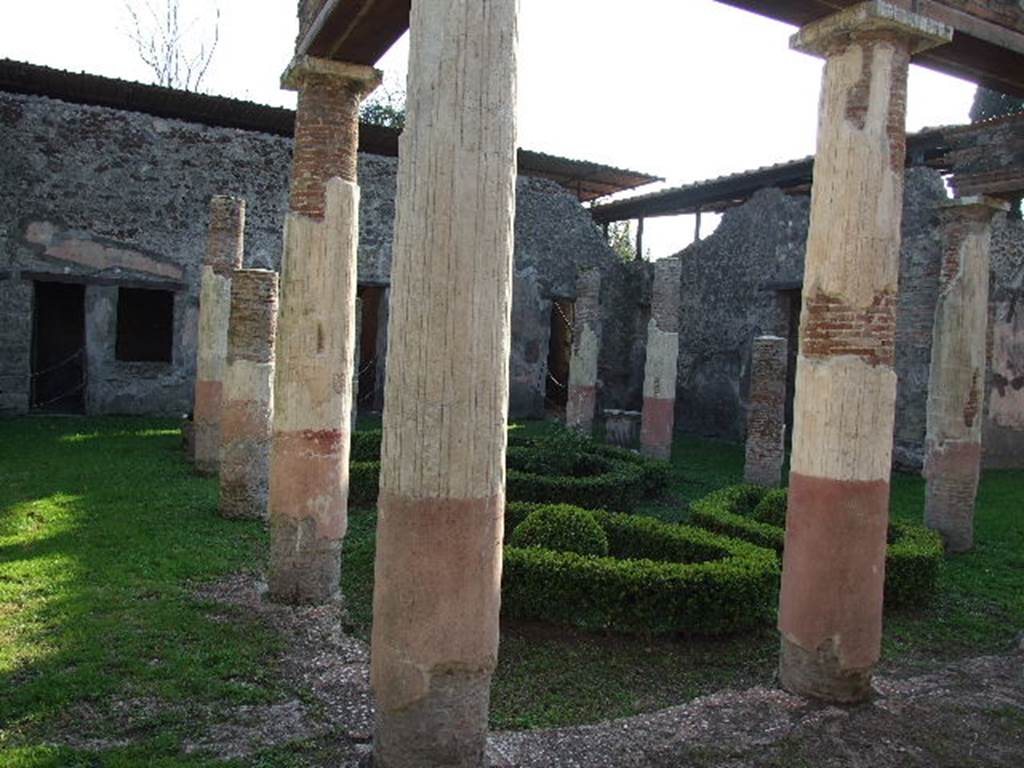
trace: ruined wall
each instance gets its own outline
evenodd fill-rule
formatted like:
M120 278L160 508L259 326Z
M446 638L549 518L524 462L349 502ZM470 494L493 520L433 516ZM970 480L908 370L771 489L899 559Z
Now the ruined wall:
M758 191L747 203L727 212L715 233L683 251L682 305L677 422L678 429L740 442L745 436L751 342L758 334L790 335L788 291L797 289L802 281L809 206L807 198L789 197L776 189ZM914 168L907 171L903 216L899 303L897 311L896 370L899 378L893 459L903 466L919 467L922 460L932 332L941 248L934 205L946 197L941 177L930 169ZM1016 260L1020 261L1021 237L996 234L996 242L1012 242ZM996 275L994 285L1006 283L1006 278ZM1014 258L999 256L1004 263Z
M208 201L213 194L235 195L247 200L245 266L279 269L291 154L291 139L247 131L214 127L31 96L0 93L0 413L23 412L28 408L32 310L32 280L47 275L86 283L87 410L92 413L181 413L191 410L195 366L199 278L208 222ZM515 275L513 309L512 415L543 415L552 297L574 297L576 267L591 264L623 277L607 277L615 286L603 300L612 316L606 327L600 375L617 390L605 396L611 408L639 398L643 359L636 365L638 314L642 313L644 268L621 265L575 197L552 181L520 177L517 198ZM174 349L171 363L128 363L115 360L118 285L152 286L174 290ZM362 154L358 160L361 189L359 283L387 286L390 274L396 159Z
M987 412L983 430L983 461L986 466L1005 467L1024 465L1024 222L999 215L994 222L991 248L992 278L990 293L989 359Z

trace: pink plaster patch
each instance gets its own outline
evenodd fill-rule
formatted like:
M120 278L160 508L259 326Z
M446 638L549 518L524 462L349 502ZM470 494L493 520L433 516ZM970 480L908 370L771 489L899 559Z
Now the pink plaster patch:
M870 667L879 658L882 623L882 609L888 522L889 485L887 481L849 481L792 474L790 478L779 622L780 632L811 654L831 641L843 669L862 669Z
M674 414L675 402L674 398L644 398L642 415L640 440L643 447L652 449L660 455L666 456L671 453L674 425Z
M348 460L348 438L345 430L308 431L276 433L273 438L270 480L270 508L273 515L282 515L297 521L313 517L317 524L317 536L328 539L339 539L343 537L347 526Z

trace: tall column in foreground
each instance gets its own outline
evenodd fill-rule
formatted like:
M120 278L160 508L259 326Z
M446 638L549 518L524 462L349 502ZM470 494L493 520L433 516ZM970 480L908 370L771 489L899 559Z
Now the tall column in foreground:
M272 395L278 292L277 272L257 269L237 270L232 277L227 359L223 395L222 440L220 460L220 512L223 517L266 519L273 404Z
M517 0L420 0L412 5L407 120L400 149L376 556L371 681L376 696L375 765L382 768L483 766L491 679L498 647L506 426L509 389L510 322L515 176Z
M774 336L762 336L754 339L752 347L748 423L746 442L744 482L766 487L778 487L780 483L785 451L785 425L786 379L788 356L786 339Z
M595 268L586 268L579 273L576 283L577 293L574 308L574 319L566 411L566 426L588 436L592 433L596 404L598 367L601 335L600 302L601 272Z
M781 636L780 682L790 691L836 701L855 701L869 696L871 673L880 653L883 590L896 382L893 360L905 151L905 101L910 54L951 39L951 30L935 22L878 1L861 4L802 28L792 41L792 48L826 57L805 269L795 401L795 420L779 621Z
M679 344L681 259L667 258L655 262L651 316L648 325L641 431L641 450L645 455L666 460L670 458L672 448Z
M973 545L975 500L980 472L982 423L985 390L991 224L995 212L1008 210L1008 204L991 198L973 197L951 201L940 208L944 237L944 256L941 269L939 293L934 322L927 410L927 430L924 474L927 482L925 524L942 535L948 550L955 552L968 551Z
M379 72L368 67L299 56L283 76L283 86L299 90L289 207L285 224L274 399L274 418L270 489L271 555L269 585L271 599L291 603L319 603L334 597L339 587L341 542L347 527L348 466L354 343L359 194L356 178L359 105L363 96L379 83Z
M221 441L222 390L227 351L228 321L230 310L232 272L242 266L244 244L245 200L217 194L210 200L210 220L206 252L201 275L197 361L193 419L194 461L196 470L204 474L216 474L218 470Z

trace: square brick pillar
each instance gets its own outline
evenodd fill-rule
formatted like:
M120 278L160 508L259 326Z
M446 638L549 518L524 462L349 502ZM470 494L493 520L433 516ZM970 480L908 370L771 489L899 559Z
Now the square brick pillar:
M911 54L951 40L951 28L881 1L860 4L804 27L792 39L792 48L825 57L805 271L794 411L794 431L779 621L781 640L780 679L791 692L834 701L858 701L869 696L872 671L879 657L896 382L893 366L905 151L905 109L908 68Z
M641 431L641 450L644 455L667 460L671 455L674 427L674 418L679 347L681 258L666 258L655 262L651 316L648 325Z
M749 402L744 477L746 483L768 487L778 487L781 483L782 468L785 456L785 424L786 380L788 357L788 347L786 339L775 336L762 336L754 339L752 346Z
M407 117L400 147L389 325L373 617L371 683L377 701L373 765L384 768L484 766L491 677L497 660L504 506L506 425L509 396L510 322L516 166L515 143L517 0L420 0L412 5Z
M227 360L223 392L222 442L220 460L220 510L222 517L264 519L267 514L270 450L272 431L272 395L275 339L278 301L278 273L268 270L236 270L232 278Z
M592 433L596 407L598 366L601 338L600 303L601 273L595 268L587 268L579 273L576 283L576 294L566 411L566 426L588 436Z
M962 552L973 548L975 500L980 473L982 427L986 370L991 225L994 214L1010 209L1008 204L991 198L975 197L955 200L940 207L944 244L938 299L935 312L927 410L927 427L924 474L927 482L925 524L941 534L949 551Z
M356 177L359 105L363 96L379 84L380 73L369 67L300 56L292 62L282 79L282 85L299 91L289 206L285 224L276 356L269 506L271 542L269 588L271 599L289 603L321 603L338 594L341 544L347 525L348 465L353 371L359 195Z
M218 470L221 441L222 392L227 350L228 326L231 296L231 276L234 270L241 268L244 248L245 200L217 194L210 200L210 220L206 251L201 274L196 378L193 414L193 457L196 470L203 474L216 474Z

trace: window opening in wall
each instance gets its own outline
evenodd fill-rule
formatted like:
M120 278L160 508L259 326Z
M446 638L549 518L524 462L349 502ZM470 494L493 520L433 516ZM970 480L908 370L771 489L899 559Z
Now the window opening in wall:
M34 282L31 369L31 407L35 410L71 413L84 413L86 373L84 302L85 286L81 284L44 282Z
M173 348L174 292L165 290L121 287L118 293L116 355L116 360L130 362L171 362Z
M550 317L550 335L547 366L547 377L545 389L546 407L549 414L561 414L565 409L568 397L568 387L575 309L573 300L555 298L552 302Z

